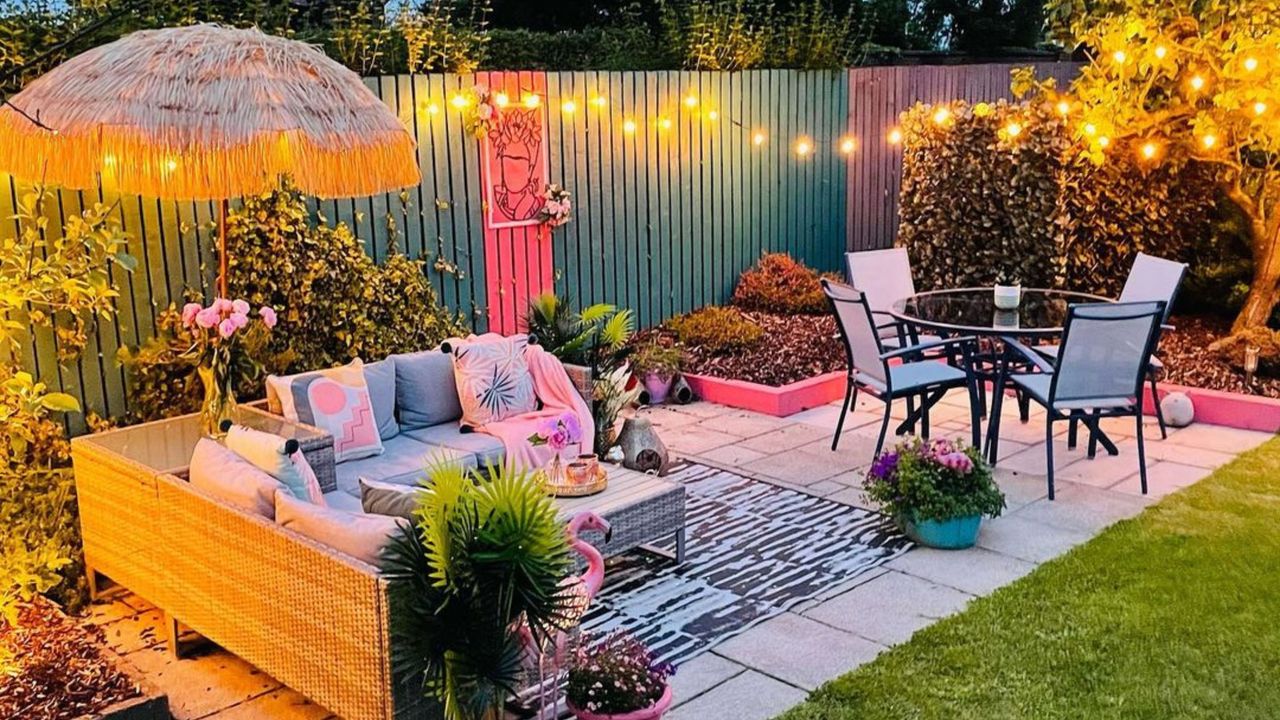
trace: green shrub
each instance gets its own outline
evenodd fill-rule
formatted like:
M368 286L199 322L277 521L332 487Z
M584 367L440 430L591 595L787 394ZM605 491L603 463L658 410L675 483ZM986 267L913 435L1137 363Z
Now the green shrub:
M670 319L666 324L681 343L715 354L737 351L748 348L756 344L762 336L763 330L739 310L731 307L708 306L693 312Z
M1117 295L1134 255L1140 251L1173 259L1187 259L1196 242L1208 232L1213 193L1207 177L1195 168L1181 173L1142 166L1131 153L1114 152L1100 168L1071 148L1074 129L1057 112L1050 96L1038 95L1020 103L915 105L901 116L904 151L898 244L909 249L918 285L924 289L992 284L998 276L1013 278L1030 287L1056 287ZM1021 131L1011 136L1006 129L1015 122Z
M742 309L784 314L827 314L828 304L820 284L821 275L801 262L795 260L785 253L765 253L755 266L742 273L731 300L732 304Z
M243 207L229 216L227 225L228 283L230 296L245 299L253 306L269 305L279 312L279 323L272 333L267 353L274 356L292 354L289 371L334 366L358 357L375 361L389 354L430 348L449 337L467 333L464 321L441 306L421 263L395 253L379 267L344 223L333 227L311 224L302 196L287 185L276 191L246 200Z

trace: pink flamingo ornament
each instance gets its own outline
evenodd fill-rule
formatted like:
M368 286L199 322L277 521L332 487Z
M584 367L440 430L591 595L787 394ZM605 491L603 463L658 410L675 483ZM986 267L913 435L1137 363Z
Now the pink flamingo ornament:
M536 644L526 625L519 630L527 655L536 656L539 679L539 718L553 718L558 716L558 695L557 682L566 652L568 633L578 625L589 607L591 601L603 586L605 569L604 557L596 547L579 537L581 531L598 531L603 533L605 543L609 542L612 534L610 524L594 512L584 511L572 517L566 528L570 548L584 559L587 567L583 574L565 578L560 584L571 597L565 616L563 624L556 634L552 656L553 670L550 685L553 704L551 708L547 707L545 693L548 683L544 676L545 653Z

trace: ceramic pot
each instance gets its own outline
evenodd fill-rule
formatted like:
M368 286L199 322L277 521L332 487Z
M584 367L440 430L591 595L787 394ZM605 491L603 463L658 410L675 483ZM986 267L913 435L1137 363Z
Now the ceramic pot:
M571 702L566 704L578 720L657 720L663 716L672 703L673 699L671 688L667 685L662 696L652 705L647 708L626 713L612 714L606 714L594 713L576 708Z
M670 375L663 375L655 373L648 373L644 376L643 383L648 395L648 404L653 405L660 405L665 403L673 383L674 377Z
M971 547L976 544L982 517L979 513L941 521L933 520L914 521L910 520L905 521L904 528L907 536L916 542L931 548L944 549L962 549Z
M1018 308L1020 304L1021 294L1021 290L1020 285L996 285L994 288L994 304L996 308L1003 310L1013 310Z

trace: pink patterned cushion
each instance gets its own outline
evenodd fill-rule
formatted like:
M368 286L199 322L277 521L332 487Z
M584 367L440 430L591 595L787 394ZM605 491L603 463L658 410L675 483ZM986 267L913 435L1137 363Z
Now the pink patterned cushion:
M269 378L267 382L275 382L283 387L276 388L286 419L318 427L330 433L334 439L335 463L382 454L383 449L362 367L357 360L351 364L330 370L322 374L301 375L290 378Z
M483 339L452 343L454 372L461 406L463 411L462 424L475 428L535 410L537 402L533 381L524 357L527 340L525 336L497 339L482 335Z

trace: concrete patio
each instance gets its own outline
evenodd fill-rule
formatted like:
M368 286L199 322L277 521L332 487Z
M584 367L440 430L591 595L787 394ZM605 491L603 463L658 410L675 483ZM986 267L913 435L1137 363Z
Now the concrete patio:
M1020 425L1011 407L1004 423L997 480L1009 499L1004 516L985 523L976 549L948 552L918 548L865 575L723 643L681 667L672 682L679 705L667 716L675 720L768 718L803 700L808 692L867 661L936 620L963 609L969 601L1013 581L1120 520L1134 516L1161 497L1200 480L1217 467L1272 436L1203 424L1172 431L1163 441L1153 422L1146 426L1150 495L1139 494L1134 425L1131 421L1106 423L1121 452L1088 460L1083 448L1067 450L1063 423L1057 448L1057 500L1046 500L1042 417L1034 409L1030 423ZM838 452L829 449L840 405L833 404L781 419L706 403L644 410L676 455L839 502L864 507L859 483L872 455L882 405L863 401L847 420ZM325 718L329 714L237 658L211 646L195 650L190 657L176 662L165 652L161 613L133 595L121 594L93 606L92 616L116 648L169 694L172 712L176 718ZM968 437L968 410L963 397L946 397L933 413L935 436Z

